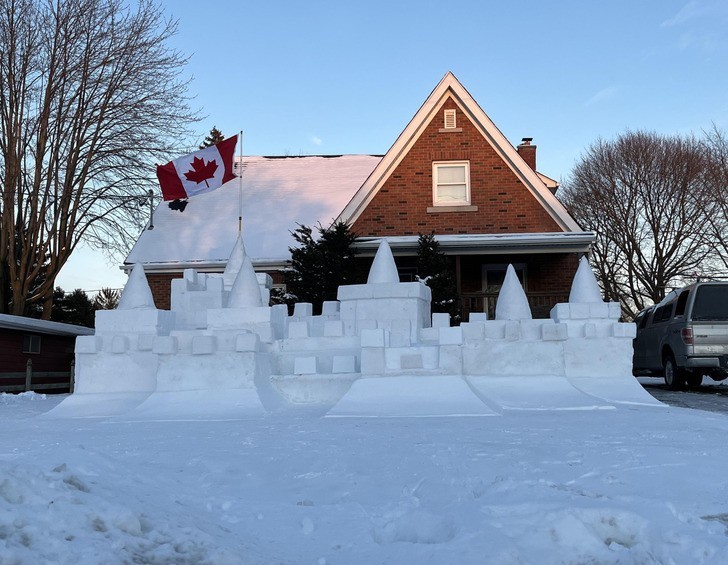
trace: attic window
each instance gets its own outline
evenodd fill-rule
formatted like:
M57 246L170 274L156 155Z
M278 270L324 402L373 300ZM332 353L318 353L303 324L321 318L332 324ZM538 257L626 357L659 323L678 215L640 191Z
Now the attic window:
M470 196L469 161L446 161L444 162L433 162L433 206L461 206L470 204Z
M449 110L444 110L444 129L456 129L456 109L451 109Z

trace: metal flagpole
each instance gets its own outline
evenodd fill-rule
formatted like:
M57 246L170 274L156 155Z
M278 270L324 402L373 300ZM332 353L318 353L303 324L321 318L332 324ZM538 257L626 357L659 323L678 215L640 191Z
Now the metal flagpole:
M239 138L240 144L239 177L239 234L242 234L242 185L243 163L243 132L241 129Z

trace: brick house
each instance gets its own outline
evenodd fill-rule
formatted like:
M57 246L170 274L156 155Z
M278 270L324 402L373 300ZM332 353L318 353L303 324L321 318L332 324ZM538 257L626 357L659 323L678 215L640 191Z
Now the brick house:
M357 246L362 256L372 257L382 236L388 238L403 279L414 277L418 234L434 231L444 253L449 257L456 277L465 315L471 311L486 311L492 316L497 294L508 264L513 264L522 281L536 318L546 316L554 303L566 300L579 257L588 251L595 235L580 228L554 195L559 184L536 171L536 148L527 137L516 148L509 142L451 72L438 84L385 155L280 158L244 157L241 189L250 212L242 211L246 224L242 234L256 270L270 272L278 282L293 241L289 233L298 224L327 224L333 219L349 222L360 237ZM126 270L141 260L159 307L169 307L169 281L189 266L210 272L221 272L237 235L237 223L231 217L239 191L227 187L189 201L190 218L161 206L155 212L155 230L145 230L124 264ZM214 227L196 233L211 218L217 218ZM193 233L200 235L194 242L188 239Z

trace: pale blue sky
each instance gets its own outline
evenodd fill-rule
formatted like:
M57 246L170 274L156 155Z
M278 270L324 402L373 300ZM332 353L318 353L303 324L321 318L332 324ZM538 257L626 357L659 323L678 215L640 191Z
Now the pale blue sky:
M190 91L205 118L198 126L200 140L214 124L227 136L243 129L245 155L384 154L448 69L453 72L514 146L523 137L533 137L538 149L538 170L557 179L565 179L583 150L599 137L608 139L627 129L646 129L666 133L698 133L714 124L728 130L728 2L724 0L581 1L493 1L405 2L373 0L365 3L310 1L245 2L237 0L166 0L166 13L179 20L179 33L173 44L191 57L187 71L193 78ZM69 264L56 282L66 289L124 285L116 263L109 265L101 255L83 252Z

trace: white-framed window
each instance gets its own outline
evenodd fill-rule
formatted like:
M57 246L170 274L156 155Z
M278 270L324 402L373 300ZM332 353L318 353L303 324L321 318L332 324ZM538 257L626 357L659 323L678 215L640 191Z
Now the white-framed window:
M447 206L470 205L470 186L469 161L447 161L445 162L433 162L433 204L436 206Z

